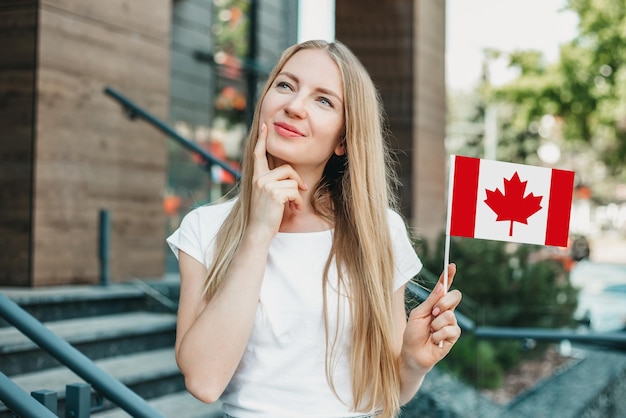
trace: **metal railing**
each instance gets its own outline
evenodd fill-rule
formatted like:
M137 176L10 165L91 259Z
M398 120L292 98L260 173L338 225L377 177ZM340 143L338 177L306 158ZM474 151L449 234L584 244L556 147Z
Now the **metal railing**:
M176 141L181 145L191 151L196 153L206 162L208 166L217 165L233 176L238 180L241 176L240 172L232 167L226 162L216 157L212 154L195 143L183 137L170 126L153 115L146 111L124 96L110 87L106 87L103 92L108 95L120 103L130 119L140 118L146 121Z
M601 332L587 331L579 331L563 329L537 328L528 327L524 328L520 327L513 328L509 327L477 326L475 322L457 310L455 310L457 321L463 332L473 333L477 338L484 339L497 339L530 340L556 342L567 341L602 347L608 347L620 350L626 350L626 331ZM430 292L426 289L412 282L408 282L407 288L418 300L423 301L429 296ZM427 276L433 274L426 272Z
M8 408L19 416L25 418L58 418L56 415L42 404L37 401L34 397L30 396L21 388L5 375L0 372L0 398Z
M153 408L147 402L118 380L108 374L82 353L67 342L55 334L13 301L0 293L0 316L16 328L40 347L87 382L97 391L112 402L135 418L165 418ZM1 400L11 408L10 403L17 409L21 410L24 417L33 418L47 417L47 415L39 414L40 408L34 406L30 401L26 402L20 394L10 385L4 385L3 379L0 383L0 388L8 388L0 390Z
M566 341L581 343L581 344L614 348L620 350L626 350L626 331L600 332L587 331L583 332L573 330L561 329L537 328L525 328L523 327L517 328L481 326L475 328L473 332L478 338L485 339L507 339L530 340L555 342Z

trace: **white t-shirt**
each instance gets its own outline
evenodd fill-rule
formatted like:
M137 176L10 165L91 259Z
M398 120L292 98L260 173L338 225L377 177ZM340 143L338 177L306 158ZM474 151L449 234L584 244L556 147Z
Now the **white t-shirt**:
M335 336L338 311L342 317L341 328L333 371L333 381L340 400L335 396L327 382L325 371L326 349L323 310L322 276L332 243L332 230L306 233L278 233L271 243L252 334L236 372L220 399L225 413L238 418L324 418L358 416L363 413L351 412L352 398L349 364L351 325L346 295L341 296L341 308L337 310L337 271L335 265L329 274L328 302L330 335ZM208 267L213 249L213 238L234 204L230 202L196 208L184 217L180 227L166 240L176 255L180 249ZM394 290L399 288L418 273L422 266L410 243L403 220L397 213L389 210L389 222L396 263ZM211 337L207 335L207 344L211 344Z

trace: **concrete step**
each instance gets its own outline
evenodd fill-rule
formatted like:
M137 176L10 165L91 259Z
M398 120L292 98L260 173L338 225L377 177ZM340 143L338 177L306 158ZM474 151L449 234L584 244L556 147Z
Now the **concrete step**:
M47 322L45 327L72 345L92 360L135 353L141 351L174 346L175 337L176 315L171 313L129 312L129 313ZM34 343L16 329L8 328L0 328L0 369L4 374L11 376L59 366L57 360L43 351Z
M150 400L149 403L155 410L159 412L165 417L188 418L222 418L223 416L220 403L207 404L202 402L195 398L187 392L179 392ZM128 418L132 416L118 408L99 413L92 414L92 418Z
M77 286L58 286L46 288L0 288L0 292L13 301L40 321L46 322L77 318L82 318L141 310L152 310L153 306L149 306L153 301L146 293L137 286L130 283L102 286L85 285ZM6 322L0 318L0 327L9 326Z
M119 380L144 399L150 399L184 391L184 381L176 364L173 347L102 359L95 362L102 370ZM83 383L82 379L70 370L64 367L58 367L41 371L22 374L12 377L13 382L22 388L25 392L30 393L37 390L49 390L57 392L59 401L59 416L65 416L64 402L66 385L74 383ZM0 418L12 418L12 413L0 402ZM110 409L117 406L104 398L102 406L104 410Z
M174 360L174 349L177 301L179 292L179 275L170 275L165 278L156 280L146 280L100 286L83 285L42 288L0 288L0 292L14 301L41 322L54 333L72 345L92 360L108 374L119 380L145 400L153 399L160 408L165 408L170 401L176 403L181 402L193 409L193 404L200 412L188 416L202 416L212 408L190 397L185 400L186 393L183 379ZM65 393L66 385L84 381L7 323L0 319L0 369L28 393L38 390L51 390L57 393L59 401L58 416L65 416ZM93 391L91 405L103 413L118 407ZM0 402L0 418L14 418L13 414Z

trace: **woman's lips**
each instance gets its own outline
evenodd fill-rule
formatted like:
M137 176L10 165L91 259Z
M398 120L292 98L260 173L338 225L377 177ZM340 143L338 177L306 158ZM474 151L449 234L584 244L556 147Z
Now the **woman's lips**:
M291 138L298 137L302 137L305 135L299 131L294 127L288 124L282 123L275 123L274 125L277 133L282 136Z

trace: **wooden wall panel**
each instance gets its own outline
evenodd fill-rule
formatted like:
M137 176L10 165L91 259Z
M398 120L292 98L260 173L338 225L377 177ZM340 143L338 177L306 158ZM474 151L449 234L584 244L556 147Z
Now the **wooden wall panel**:
M412 16L413 0L391 0L383 2L368 0L362 2L354 0L336 0L336 38L352 49L368 70L379 90L384 104L389 129L391 133L390 144L396 152L398 163L398 173L402 186L400 193L402 214L409 219L412 215L414 206L412 187L418 168L413 166L411 156L414 151L413 122L413 86L415 78L413 62L414 28Z
M165 219L161 209L167 163L166 138L148 123L141 121L132 122L125 118L119 105L103 93L104 86L112 87L161 119L166 120L168 113L169 83L169 37L171 2L166 0L91 2L51 0L41 2L36 147L35 219L33 279L36 286L98 281L98 222L100 209L109 209L111 218L111 280L123 280L135 277L159 277L163 274L164 260Z
M34 110L35 92L37 22L37 2L33 0L0 5L0 128L2 133L0 137L0 286L30 286L32 201L31 194L33 179L33 148L35 115Z
M414 18L416 26L416 44L414 60L416 71L416 78L414 88L414 124L415 150L413 154L413 164L420 171L414 182L413 194L415 203L413 217L420 229L420 233L433 244L438 236L445 230L446 212L447 156L445 148L446 109L445 78L445 1L435 0L418 0L416 4Z
M43 7L50 12L56 12L62 15L82 20L85 19L97 24L107 27L112 31L120 32L125 31L145 39L152 38L158 42L168 38L170 34L171 4L162 0L118 0L96 1L72 0L40 0Z

